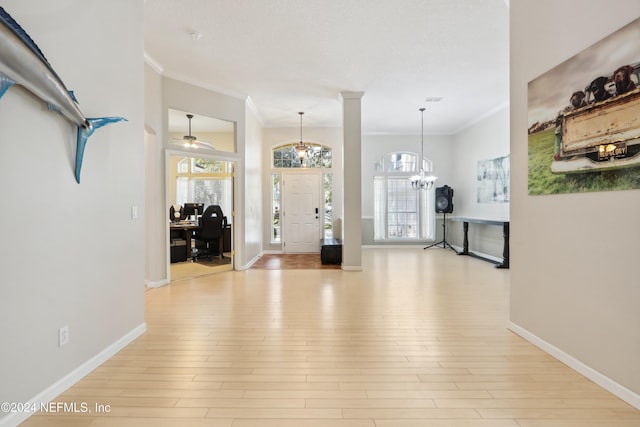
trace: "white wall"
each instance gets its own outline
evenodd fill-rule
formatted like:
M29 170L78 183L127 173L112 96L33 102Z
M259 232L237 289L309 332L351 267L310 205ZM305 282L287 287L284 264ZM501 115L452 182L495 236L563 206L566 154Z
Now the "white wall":
M527 190L527 83L562 62L640 16L640 3L636 0L593 0L586 2L579 0L523 0L511 2L511 84L510 88L512 200L511 205L511 304L510 315L513 329L615 391L620 396L640 407L640 281L638 277L638 255L640 251L640 194L639 190L541 196L529 196ZM606 223L606 229L598 229L596 225Z
M505 106L493 114L455 134L452 139L452 160L455 173L449 185L455 189L461 189L454 192L455 202L455 215L494 219L509 219L509 203L477 203L477 179L478 161L491 159L508 155L510 151L509 136L509 108Z
M244 211L240 215L245 225L244 246L244 258L242 264L238 268L246 268L261 255L263 243L263 218L269 215L269 208L264 208L262 190L263 178L262 159L263 155L262 128L259 119L253 110L247 104L246 109L245 156L244 160L245 166L244 174L245 186L244 193L246 202Z
M162 77L162 100L163 128L162 137L165 142L165 147L175 152L181 152L173 145L169 145L168 118L168 109L171 108L236 123L236 141L237 153L220 152L216 157L222 160L235 161L237 169L234 184L234 211L240 215L232 218L233 229L234 261L236 268L242 268L246 265L253 255L245 252L245 223L246 219L244 215L247 195L245 191L245 168L244 159L246 151L245 143L246 137L246 100L232 97L187 83L172 79L168 77ZM165 234L165 242L169 242L166 236L167 230L166 221L163 229L157 232ZM169 247L167 243L165 254L167 261ZM187 156L194 153L187 151L183 151ZM226 215L231 219L230 215Z
M163 124L162 97L162 80L160 76L152 67L145 63L144 81L145 85L144 95L145 121L145 242L145 283L152 288L168 283L167 272L167 253L166 242L168 238L166 228L166 216L162 215L166 211L165 190L164 146L162 136Z
M0 287L0 333L3 337L0 355L0 401L25 402L51 399L113 352L144 331L144 206L143 15L143 1L74 2L73 9L43 0L5 0L2 5L26 30L38 44L58 74L75 93L86 117L123 116L129 120L98 129L87 144L80 185L74 179L76 127L58 114L48 110L44 103L18 86L11 87L0 101L0 183L4 209L0 210L2 242L0 253L2 280ZM70 341L65 347L58 348L58 328L69 325ZM0 425L16 424L22 415L0 413ZM132 206L138 206L138 220L131 217Z
M505 106L474 124L453 135L451 157L455 173L449 185L454 189L454 216L479 218L503 221L509 221L509 203L477 203L477 179L478 161L485 160L506 156L510 154L509 123L509 108ZM501 259L503 252L503 226L476 224L469 224L469 250ZM461 247L463 243L463 234L462 223L453 221L448 224L447 239L452 245Z
M232 132L193 132L193 136L197 136L198 140L212 144L215 149L219 151L231 152L235 152L235 134ZM185 133L181 132L172 132L168 134L170 139L182 139Z
M160 141L162 153L161 163L153 166L156 170L154 178L161 178L161 183L151 182L147 186L152 189L158 184L163 193L161 206L148 214L156 227L150 234L155 233L155 239L148 239L147 245L155 245L147 251L149 258L146 264L161 265L165 268L161 278L147 276L147 283L154 285L166 284L169 270L167 245L168 239L167 221L168 215L168 205L166 201L170 187L165 171L167 155L166 150L176 154L193 155L193 151L186 151L168 142L170 137L168 130L168 108L186 111L235 123L235 142L224 137L223 146L215 155L218 159L236 162L234 185L234 210L236 217L232 218L230 212L227 216L233 223L235 262L235 269L243 269L261 253L262 194L256 189L260 189L260 180L254 177L261 177L261 126L258 118L248 106L247 100L232 97L198 86L180 81L161 75L162 71L147 65L144 76L148 80L145 103L148 126L154 129L159 128L156 138ZM156 249L160 240L162 250Z
M373 241L373 223L374 209L373 190L374 164L389 153L398 151L405 152L411 152L419 154L421 149L421 135L362 135L362 223L363 229L362 242L366 245L377 245L381 243ZM455 176L454 165L451 156L451 135L424 135L424 156L432 161L433 167L433 174L437 176L436 186L450 185ZM441 238L441 227L439 223L436 228L437 239ZM430 191L434 193L435 189Z
M162 169L156 166L163 163L163 156L162 143L151 127L145 126L145 156L144 160L145 170L145 216L144 220L145 228L145 283L150 287L156 287L167 283L166 276L164 235L157 233L157 229L167 222L159 215L149 215L149 213L161 211L165 205L165 198L162 184L164 175Z

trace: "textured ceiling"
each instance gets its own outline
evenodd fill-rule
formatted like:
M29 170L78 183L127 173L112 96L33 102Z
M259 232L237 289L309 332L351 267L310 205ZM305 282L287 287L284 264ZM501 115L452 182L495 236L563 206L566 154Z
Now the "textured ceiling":
M299 111L304 111L304 126L341 126L341 109L339 95L341 91L363 91L362 108L363 134L420 133L420 107L425 107L425 133L453 134L508 103L508 5L504 0L145 0L145 51L148 59L166 76L238 97L249 97L265 127L299 127ZM429 97L443 97L442 101L434 103L424 101ZM196 40L189 34L196 31L202 36Z

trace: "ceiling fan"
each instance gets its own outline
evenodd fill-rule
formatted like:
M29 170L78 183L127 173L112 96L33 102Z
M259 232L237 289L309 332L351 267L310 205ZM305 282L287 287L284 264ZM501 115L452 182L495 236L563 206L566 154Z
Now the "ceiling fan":
M211 143L203 141L198 140L191 132L191 121L195 115L192 114L185 114L189 122L189 134L185 135L181 138L172 138L171 141L173 144L177 144L181 145L186 148L201 148L206 149L215 150L215 148Z

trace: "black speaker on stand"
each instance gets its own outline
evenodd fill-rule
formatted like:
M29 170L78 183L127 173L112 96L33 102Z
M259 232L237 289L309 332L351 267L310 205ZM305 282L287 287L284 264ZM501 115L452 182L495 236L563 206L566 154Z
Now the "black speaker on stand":
M446 215L453 212L453 196L454 190L445 184L444 186L436 188L435 201L435 213L443 213L443 221L442 225L443 229L443 240L428 246L423 249L427 249L442 244L442 248L449 248L457 253L457 251L446 241Z

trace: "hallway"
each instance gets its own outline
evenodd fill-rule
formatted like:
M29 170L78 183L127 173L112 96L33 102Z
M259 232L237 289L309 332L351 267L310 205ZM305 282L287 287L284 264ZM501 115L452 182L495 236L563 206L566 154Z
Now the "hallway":
M146 292L147 333L79 382L55 401L110 405L109 413L34 415L23 426L127 426L302 427L310 426L365 427L417 426L454 427L591 427L602 426L631 427L640 425L640 412L508 330L509 270L495 269L491 264L440 249L363 249L363 271L250 269L246 271L231 271L177 282Z

